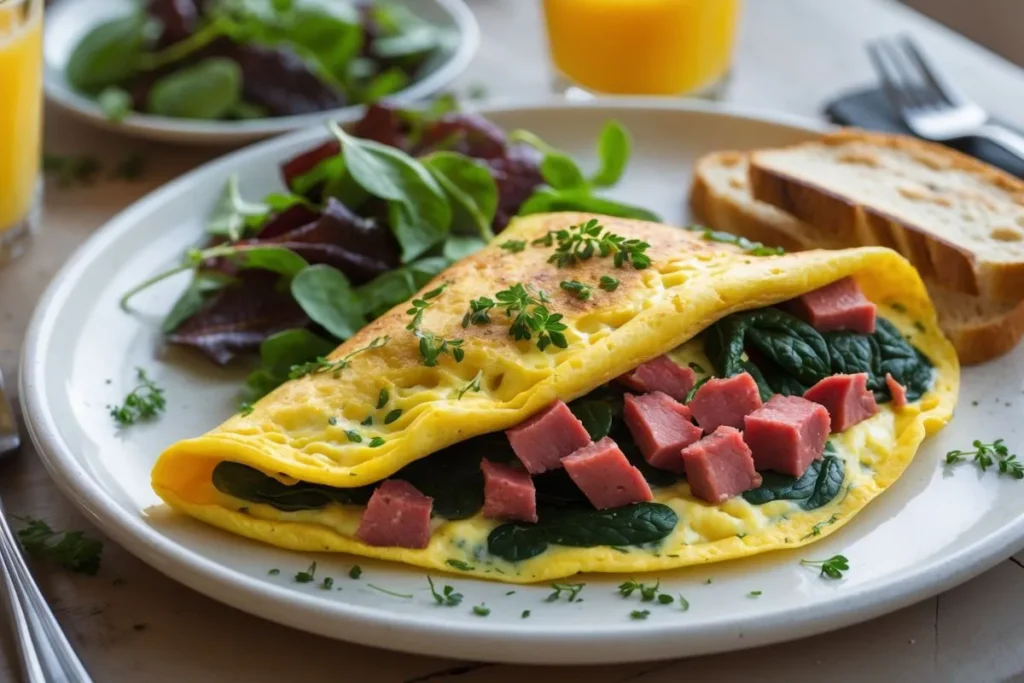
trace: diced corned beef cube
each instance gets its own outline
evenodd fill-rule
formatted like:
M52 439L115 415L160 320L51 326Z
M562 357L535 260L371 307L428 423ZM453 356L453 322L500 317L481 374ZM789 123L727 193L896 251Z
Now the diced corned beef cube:
M645 362L633 370L624 374L618 378L619 382L636 391L645 392L661 391L678 401L683 401L690 390L694 386L696 379L695 372L691 368L678 365L665 354L650 361Z
M875 330L876 306L865 298L860 288L852 277L846 277L831 284L808 293L790 301L787 306L793 313L807 322L818 331L850 330L863 334L872 334Z
M640 451L652 466L683 474L684 467L680 454L680 450L701 438L703 431L690 421L690 410L663 392L653 392L639 396L626 394L624 400L624 420Z
M797 396L774 395L762 408L745 417L743 438L751 450L756 470L771 470L797 477L801 476L813 461L822 457L830 426L830 418L827 410L819 404Z
M720 426L711 434L682 450L681 457L685 465L686 476L693 496L712 503L719 503L762 484L762 477L756 472L750 449L744 441L740 431L730 426Z
M728 378L712 378L698 388L688 406L697 422L707 434L723 425L738 428L743 427L743 417L762 406L760 393L755 380L749 373L745 372Z
M530 474L537 474L561 467L561 459L592 442L590 436L582 424L572 413L564 402L558 401L519 425L506 431L507 437L515 453Z
M885 378L886 384L891 394L894 407L898 409L905 407L908 403L906 391L906 388L902 385L893 377L891 373L887 373Z
M580 449L562 461L566 471L595 508L602 509L621 507L632 503L652 501L653 496L649 486L638 469L631 464L615 442L610 437L605 437L599 441Z
M390 479L383 482L373 493L362 516L356 535L362 542L372 546L389 546L422 549L428 546L431 534L430 521L433 499L423 494L411 484L402 480Z
M537 523L536 494L534 483L528 473L503 464L495 463L483 458L481 464L484 480L484 499L483 516L491 519L514 520Z
M879 411L873 394L866 386L868 376L865 372L855 374L839 374L824 378L805 392L804 398L824 406L831 417L831 429L833 433L840 432L872 416Z

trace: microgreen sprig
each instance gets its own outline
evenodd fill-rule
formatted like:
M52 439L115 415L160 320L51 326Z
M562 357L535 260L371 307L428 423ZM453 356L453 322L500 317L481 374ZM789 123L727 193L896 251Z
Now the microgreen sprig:
M587 301L591 296L591 288L578 280L560 281L560 288L570 293L577 299L581 301Z
M585 583L553 583L550 587L554 590L546 599L547 602L555 602L561 599L564 595L569 603L577 601L579 595L585 586Z
M1024 465L1018 460L1016 455L1010 453L1003 439L998 439L991 443L984 443L979 440L973 441L974 450L954 450L947 453L945 460L946 465L953 465L964 461L967 456L973 456L972 460L978 465L983 472L993 465L997 466L999 474L1006 474L1016 479L1024 479Z
M812 567L819 567L821 576L830 579L837 580L843 578L842 571L849 571L849 563L847 558L842 555L836 555L826 560L818 561L805 559L800 561L800 565Z
M430 577L427 578L430 589L435 602L439 605L451 607L458 606L463 601L463 595L455 591L451 585L445 585L439 593Z
M462 328L468 328L470 324L483 325L491 322L489 315L490 310L496 305L494 301L487 297L470 300L470 311L465 314L462 320Z
M557 241L555 252L547 261L561 267L568 267L590 259L597 255L604 257L613 256L615 267L622 267L628 263L639 270L649 267L651 262L650 258L645 252L651 247L647 242L633 238L629 239L606 230L597 219L591 219L585 223L548 233L544 236L533 241L534 245L550 246Z
M312 361L292 366L289 372L289 379L295 380L313 374L333 373L335 380L340 376L340 372L347 367L353 357L370 350L382 347L388 343L390 339L387 335L373 339L367 346L358 349L337 360L331 360L321 356Z
M471 380L462 388L457 393L456 399L461 400L465 394L471 391L474 392L479 392L481 388L481 381L483 376L483 372L482 370L477 373L475 377Z
M142 368L136 368L136 373L138 385L127 395L121 406L108 406L110 414L119 427L127 427L137 422L151 419L166 409L166 400L163 389L159 387L150 379Z

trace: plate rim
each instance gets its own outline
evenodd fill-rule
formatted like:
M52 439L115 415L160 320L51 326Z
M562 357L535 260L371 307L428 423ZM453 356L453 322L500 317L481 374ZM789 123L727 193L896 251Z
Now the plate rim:
M343 119L363 110L366 105L355 105L304 114L239 121L195 120L158 116L141 113L131 113L121 122L112 122L107 119L93 100L49 78L44 78L44 93L47 100L75 117L112 132L160 141L177 141L215 146L235 144L304 129L331 118ZM459 34L458 45L447 60L435 71L385 99L388 104L406 105L426 98L440 91L465 71L479 50L481 35L479 24L465 0L432 0L452 17Z
M807 615L804 608L792 607L749 618L725 617L695 627L684 622L611 624L572 631L535 622L520 627L504 624L447 622L344 603L333 603L246 576L160 534L141 515L129 513L110 498L77 461L71 446L63 441L50 411L43 377L54 324L60 312L53 304L69 294L74 280L105 247L134 225L135 216L200 175L241 164L248 155L261 156L316 134L318 126L257 143L201 165L150 192L114 216L83 243L57 272L36 306L24 340L19 376L20 401L28 432L48 473L64 494L98 527L132 554L179 583L240 610L300 630L370 646L391 648L418 654L515 663L560 664L622 663L721 652L796 639L840 628L891 612L950 588L990 568L1024 544L1024 516L968 544L939 565L867 583ZM498 102L473 109L483 114L536 110L591 108L691 112L778 125L811 133L827 131L832 126L801 116L741 106L647 98L607 98L578 102L547 98L506 105ZM309 609L331 614L332 620L303 620ZM443 652L436 647L439 638L446 640ZM493 655L482 655L481 648L491 649ZM399 631L402 644L392 644ZM688 638L691 645L679 647Z

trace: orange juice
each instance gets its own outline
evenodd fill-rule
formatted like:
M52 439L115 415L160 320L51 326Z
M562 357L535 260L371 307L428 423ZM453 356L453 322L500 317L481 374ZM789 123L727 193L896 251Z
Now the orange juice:
M29 214L38 180L40 157L40 138L42 122L42 0L0 0L0 243L5 231L19 225Z
M709 88L721 80L728 72L737 24L740 0L543 0L551 52L556 69L572 83L592 92L611 94L673 95L693 93Z

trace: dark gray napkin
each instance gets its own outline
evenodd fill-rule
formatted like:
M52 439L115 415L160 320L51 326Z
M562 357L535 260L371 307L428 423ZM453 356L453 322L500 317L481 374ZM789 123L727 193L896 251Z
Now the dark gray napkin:
M882 91L878 89L869 89L852 92L842 96L826 106L824 113L830 120L838 124L854 126L870 130L900 133L912 135L911 131L901 121ZM947 143L948 146L986 162L1024 179L1024 162L995 144L983 139L973 138L963 138ZM1013 127L1001 122L1008 127Z

